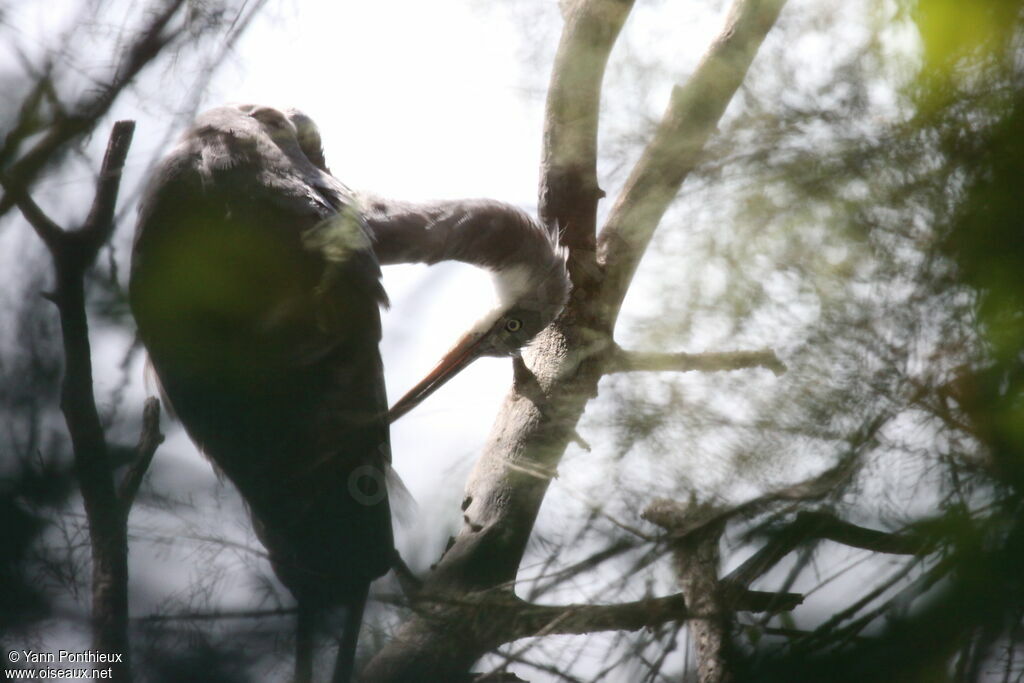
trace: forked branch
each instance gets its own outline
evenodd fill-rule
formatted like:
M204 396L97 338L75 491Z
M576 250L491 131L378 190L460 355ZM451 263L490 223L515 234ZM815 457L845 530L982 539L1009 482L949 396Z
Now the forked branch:
M148 404L137 460L132 466L119 494L116 488L106 440L94 397L91 353L85 302L85 273L93 265L102 246L110 238L121 175L134 132L134 121L119 121L113 127L97 183L95 199L84 223L76 230L65 230L48 217L27 193L23 184L5 184L5 196L18 206L44 242L52 257L55 273L55 290L47 296L58 307L65 361L61 393L61 407L71 438L76 476L81 491L89 528L92 558L92 632L94 650L122 655L123 661L113 664L113 678L122 681L130 680L128 630L127 573L127 514L142 477L160 440L158 404Z

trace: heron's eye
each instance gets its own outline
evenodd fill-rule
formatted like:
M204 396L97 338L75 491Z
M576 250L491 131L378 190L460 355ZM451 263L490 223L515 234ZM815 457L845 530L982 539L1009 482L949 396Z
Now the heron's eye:
M511 318L506 321L505 328L508 332L514 333L519 331L522 327L522 323L519 319Z

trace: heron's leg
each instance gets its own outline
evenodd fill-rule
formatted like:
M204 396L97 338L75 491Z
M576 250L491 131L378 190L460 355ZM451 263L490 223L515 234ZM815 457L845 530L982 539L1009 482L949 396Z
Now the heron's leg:
M347 607L342 635L339 644L332 683L351 683L354 668L356 651L369 585L368 583L359 590Z
M300 599L298 602L296 624L296 639L294 683L312 683L313 660L315 633L315 608L306 601Z

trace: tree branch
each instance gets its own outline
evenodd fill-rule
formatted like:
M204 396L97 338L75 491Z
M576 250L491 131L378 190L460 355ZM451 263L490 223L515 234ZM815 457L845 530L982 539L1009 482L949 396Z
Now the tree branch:
M928 554L935 545L933 540L919 534L889 533L862 527L843 521L831 513L804 511L799 513L791 523L772 535L772 539L722 581L736 588L745 588L773 567L787 555L799 546L810 541L829 540L850 546L881 553L919 555Z
M713 503L698 503L695 499L685 502L664 498L659 498L652 501L641 514L642 518L666 530L670 539L679 539L711 526L722 526L736 508Z
M122 172L135 130L135 122L130 119L115 122L111 133L97 182L97 188L90 211L80 231L82 238L88 241L88 249L95 253L109 240L114 227L114 217Z
M774 613L793 610L803 602L804 596L798 593L746 590L735 591L724 579L720 581L719 588L726 596L723 601L729 609L753 612L770 612Z
M57 248L59 241L65 234L63 228L53 221L35 202L25 191L23 187L13 187L4 175L0 180L7 195L12 196L15 203L27 221L33 228L37 234L51 251Z
M472 591L512 582L549 480L567 443L576 436L575 425L592 389L581 392L569 382L553 393L555 376L550 366L539 370L536 365L531 372L529 396L514 392L499 415L485 451L467 485L466 519L473 519L439 563L430 580L438 587L456 585ZM608 55L632 4L624 0L581 0L569 9L553 74L546 119L544 161L541 182L541 213L566 225L563 218L581 227L580 216L588 216L592 226L596 209L596 137L600 84ZM559 363L567 350L580 346L576 339L536 342L528 352L548 363ZM580 382L596 386L597 374L581 373ZM514 457L503 451L514 433ZM492 495L504 499L508 505L490 505ZM553 334L575 334L571 325Z
M599 110L602 80L610 52L633 4L633 0L581 0L563 8L565 23L555 60L546 103L542 172L539 189L539 214L544 223L562 230L561 243L569 248L569 272L575 286L584 288L597 277L596 258L596 223L597 203L604 194L598 186L596 169Z
M134 122L118 122L112 131L97 186L97 201L81 230L66 231L44 217L24 191L24 185L7 188L7 195L14 198L38 232L49 250L54 263L56 284L51 300L57 305L61 327L65 365L61 391L61 406L72 442L75 469L89 526L92 560L92 622L93 648L99 651L122 654L124 661L114 665L114 679L130 681L128 632L127 575L127 506L121 503L115 488L106 439L95 402L84 283L85 272L93 264L104 241L109 238L121 171L134 128Z
M687 176L698 164L705 144L743 80L758 48L776 20L786 0L735 0L725 26L687 83L673 91L667 111L620 194L598 239L598 262L604 266L606 276L602 286L602 301L612 319L616 317L638 264L659 222Z
M646 627L657 626L667 622L689 619L691 615L681 594L672 596L615 605L593 605L585 604L558 606L538 605L523 603L509 621L509 631L505 634L506 642L520 638L559 634L583 634L601 631L617 630L634 631Z
M610 605L577 604L560 606L538 605L524 602L507 608L512 612L503 616L509 629L503 636L503 643L520 638L559 634L581 634L614 630L633 631L648 627L656 627L666 623L692 619L699 615L688 608L683 594ZM747 591L737 599L733 608L742 611L763 611L767 609L791 609L802 602L802 595L790 593L781 594Z
M186 0L165 0L164 7L151 15L150 21L136 37L133 43L124 49L122 63L110 81L101 87L89 90L67 113L59 113L35 145L4 170L4 194L0 199L0 218L4 215L30 187L40 172L72 141L88 133L108 111L122 91L134 80L135 76L184 30L184 25L169 32L165 32L173 17L186 4ZM0 159L14 158L16 150L10 147L20 142L20 138L10 138L0 150ZM23 112L23 117L36 112ZM41 78L51 78L48 73Z
M714 372L759 367L770 369L777 377L786 371L786 365L780 361L774 351L769 349L749 351L691 353L679 352L672 353L629 351L623 349L615 345L605 367L605 373L648 371L656 372L671 371L685 372L692 371Z
M735 16L681 97L675 97L667 132L653 140L618 205L597 246L599 260L613 268L612 281L600 283L600 270L591 275L586 257L600 193L591 164L596 157L597 108L604 63L631 4L623 0L586 0L569 8L549 95L540 197L541 218L564 230L563 243L570 247L574 290L566 309L531 345L523 356L546 400L540 402L513 391L507 396L484 448L467 481L462 529L425 581L424 592L462 596L513 583L550 481L530 473L555 471L589 399L596 394L621 299L637 262L665 208L652 212L649 198L671 186L665 206L697 158L685 159L677 182L658 177L678 166L679 138L699 149L739 84L754 52L780 9L783 0L770 0L766 13L759 2L741 0L738 20ZM493 626L465 609L440 609L429 614L414 613L363 671L363 679L377 681L450 680L462 674L493 645L479 630ZM613 253L625 241L634 250L624 256ZM751 5L755 16L765 24L751 28ZM658 145L668 145L663 151L651 151ZM633 239L634 229L646 238ZM692 124L676 120L692 116ZM581 58L582 66L569 63Z
M140 623L150 623L184 621L189 622L246 619L264 619L270 617L293 617L298 610L294 607L287 608L258 609L244 610L224 610L212 612L197 612L170 614L154 614L133 618L132 621Z
M125 474L118 491L118 497L125 509L130 509L141 484L145 474L149 467L156 450L163 441L164 437L160 430L160 404L159 399L150 397L145 402L143 412L143 424L138 443L135 450L135 459Z
M928 554L935 545L934 540L920 534L912 533L895 533L866 528L842 520L832 513L817 511L804 511L797 514L797 520L802 520L814 533L817 538L829 540L846 545L879 553L913 555Z
M496 594L488 592L459 596L448 594L420 595L413 601L413 608L427 615L427 619L436 618L437 610L455 610L462 615L479 615L487 621L472 624L491 648L522 638L561 634L580 634L616 630L631 631L705 616L688 608L683 593L617 604L599 605L588 604L542 605L527 602L505 591ZM730 609L755 612L789 610L800 604L803 598L800 594L741 590L732 595ZM475 618L465 617L471 623Z
M647 507L643 514L644 518L666 529L669 533L673 559L682 593L695 616L689 628L697 659L697 678L700 683L721 683L730 679L730 658L731 650L729 636L733 616L729 608L735 606L733 600L727 607L719 580L720 551L719 547L726 519L719 506L712 503L698 503L694 498L688 505L660 498ZM727 597L739 599L743 596L737 594Z

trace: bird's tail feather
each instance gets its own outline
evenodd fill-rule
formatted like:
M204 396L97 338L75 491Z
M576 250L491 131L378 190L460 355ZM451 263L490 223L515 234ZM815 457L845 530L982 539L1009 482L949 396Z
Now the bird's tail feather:
M389 465L386 465L385 480L389 498L389 502L393 517L401 527L409 527L415 522L418 511L418 505L414 497L405 485L398 473Z

